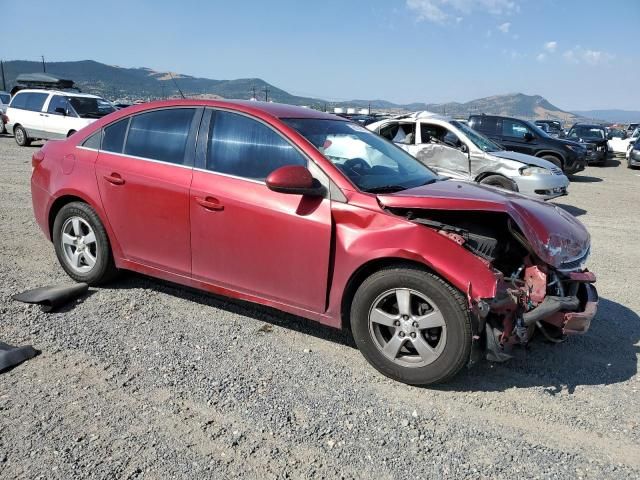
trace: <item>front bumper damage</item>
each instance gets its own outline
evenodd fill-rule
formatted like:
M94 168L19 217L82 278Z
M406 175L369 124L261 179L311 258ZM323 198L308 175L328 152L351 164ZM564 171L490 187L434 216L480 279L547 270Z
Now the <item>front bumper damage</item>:
M552 271L549 267L530 264L524 270L521 278L512 277L508 279L498 278L499 289L496 297L475 302L469 297L470 307L477 321L475 339L484 341L484 345L477 344L484 347L487 360L498 362L509 360L512 356L510 352L515 345L526 346L538 330L549 341L556 343L563 342L568 335L583 334L588 331L591 323L597 312L598 302L598 294L594 285L596 278L592 272L582 271L563 273Z

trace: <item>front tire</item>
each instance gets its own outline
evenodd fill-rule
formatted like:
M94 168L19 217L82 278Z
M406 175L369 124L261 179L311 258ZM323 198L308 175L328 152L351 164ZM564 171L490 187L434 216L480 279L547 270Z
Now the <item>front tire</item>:
M481 180L479 183L485 185L493 186L507 190L512 191L516 191L513 182L503 176L494 174L495 175L489 175Z
M472 339L470 314L464 296L436 275L416 268L391 267L376 272L364 281L355 294L351 308L351 327L355 342L363 355L373 367L389 378L412 385L427 385L443 382L454 376L469 360Z
M73 202L63 206L56 216L53 227L53 239L55 251L60 264L69 276L79 282L83 282L92 285L99 285L107 282L113 278L117 272L107 234L96 212L87 203Z
M554 164L554 165L562 170L563 168L561 160L556 157L557 156L549 155L545 155L541 157L544 160L546 160Z
M28 146L31 144L31 140L28 136L27 132L26 131L22 126L18 125L18 126L14 127L14 137L16 141L16 143L20 146Z

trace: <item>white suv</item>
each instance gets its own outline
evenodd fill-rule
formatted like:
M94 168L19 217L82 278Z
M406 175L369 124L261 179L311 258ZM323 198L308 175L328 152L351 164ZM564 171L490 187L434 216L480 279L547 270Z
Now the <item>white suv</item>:
M8 119L7 128L14 136L18 145L27 146L35 139L58 139L67 137L98 119L116 110L111 103L95 95L64 91L33 89L24 89L16 93L11 100L6 112Z

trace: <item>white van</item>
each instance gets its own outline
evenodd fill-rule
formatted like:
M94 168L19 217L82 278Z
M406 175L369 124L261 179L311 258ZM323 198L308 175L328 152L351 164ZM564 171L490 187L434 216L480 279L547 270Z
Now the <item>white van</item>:
M7 130L14 135L17 144L21 146L28 146L33 140L42 139L59 139L67 137L98 119L116 110L111 103L95 95L56 90L24 89L17 92L12 98L6 112L8 119Z

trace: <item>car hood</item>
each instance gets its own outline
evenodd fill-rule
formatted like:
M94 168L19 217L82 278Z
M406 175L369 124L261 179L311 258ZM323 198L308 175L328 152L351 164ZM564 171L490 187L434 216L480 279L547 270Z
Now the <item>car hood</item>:
M488 152L489 154L497 157L520 162L526 165L530 165L545 168L551 170L555 167L552 163L546 160L529 155L521 153L503 150L503 151Z
M501 212L507 214L519 228L537 256L546 263L556 268L568 268L567 264L586 258L590 247L590 236L584 225L572 215L561 208L552 204L528 198L522 195L505 191L482 185L445 180L391 194L379 195L378 198L383 207L412 210L436 210Z

